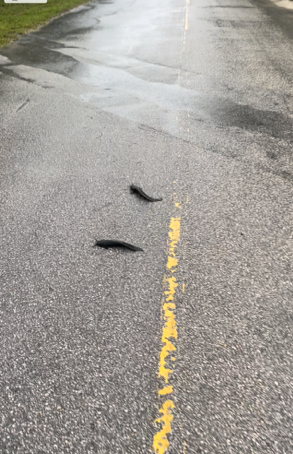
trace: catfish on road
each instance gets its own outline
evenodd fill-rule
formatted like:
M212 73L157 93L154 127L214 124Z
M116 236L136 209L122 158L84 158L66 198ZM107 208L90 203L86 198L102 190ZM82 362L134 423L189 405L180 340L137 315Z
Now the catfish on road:
M293 11L268 0L131 0L93 1L0 49L0 216L1 220L0 281L0 449L1 453L191 454L196 453L223 454L288 454L293 452L293 285L292 272L293 174ZM118 241L134 245L144 251L93 247L100 240ZM130 193L132 183L160 202L152 203Z

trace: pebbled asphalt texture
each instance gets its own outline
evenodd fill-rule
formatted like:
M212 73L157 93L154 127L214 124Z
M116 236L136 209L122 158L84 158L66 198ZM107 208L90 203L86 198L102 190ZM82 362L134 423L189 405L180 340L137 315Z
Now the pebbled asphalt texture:
M153 441L159 409L157 377L162 334L161 304L167 257L168 225L174 213L174 201L181 203L181 233L178 251L176 318L178 333L176 362L172 379L175 406L168 454L291 454L293 450L293 229L293 11L276 7L270 0L118 0L94 1L63 16L0 50L0 228L0 454L98 453L103 454L153 453ZM145 249L141 252L93 248L96 240L113 238ZM132 182L163 202L151 204L132 195L128 188Z

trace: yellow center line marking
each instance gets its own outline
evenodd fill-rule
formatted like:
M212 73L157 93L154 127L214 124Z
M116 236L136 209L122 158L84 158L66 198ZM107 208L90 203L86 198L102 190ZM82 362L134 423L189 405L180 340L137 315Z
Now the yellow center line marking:
M172 269L173 267L177 266L177 259L169 256L168 259L167 267L168 269Z
M172 411L175 407L173 400L173 387L169 383L170 378L173 373L172 365L176 360L176 348L175 344L178 335L175 314L176 305L174 301L176 292L178 285L175 275L177 269L178 261L176 257L176 251L178 243L180 239L180 217L175 217L170 220L169 230L168 257L166 268L166 274L163 282L165 289L164 293L163 308L162 310L164 322L162 330L162 345L160 355L158 376L162 384L161 388L157 393L162 400L168 394L168 400L164 400L159 411L161 416L155 422L160 424L160 428L155 434L153 440L153 449L156 454L164 454L167 450L169 446L168 436L171 432L171 424L173 420L173 415ZM180 208L180 204L175 203L175 208Z
M188 5L190 4L189 0L186 0L186 7L185 22L185 31L189 30L188 29Z
M173 392L173 387L171 386L167 386L162 389L158 391L159 396L160 395L164 395L169 394Z
M162 427L161 431L154 435L154 443L155 452L159 454L164 454L168 448L169 444L167 436L171 431L171 424L173 420L172 409L174 408L174 404L172 400L168 400L163 403L160 413L163 415L155 421L161 423Z
M186 454L186 449L187 445L185 441L183 443L183 454Z

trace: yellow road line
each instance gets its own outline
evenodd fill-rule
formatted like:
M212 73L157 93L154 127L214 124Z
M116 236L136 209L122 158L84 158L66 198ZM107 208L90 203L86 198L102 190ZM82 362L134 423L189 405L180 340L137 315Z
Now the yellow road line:
M185 26L184 28L186 32L188 29L188 14L189 10L188 9L188 5L190 4L189 0L186 0L186 7L185 22Z
M169 394L173 392L173 387L171 386L167 386L162 389L158 391L159 396L160 395L164 395Z
M163 403L160 413L163 415L155 421L161 423L162 427L161 431L154 435L154 448L156 453L160 454L164 454L168 448L169 444L167 436L171 431L171 424L173 420L172 409L174 408L174 404L172 400L168 400Z
M189 10L188 5L190 4L190 0L186 0L185 11L184 28L183 45L183 52L185 52L186 36L186 32L188 31L189 27L188 18Z
M173 399L173 388L169 383L169 379L173 372L172 365L176 359L176 349L175 342L178 336L175 315L175 308L176 310L175 299L176 289L178 286L175 275L177 270L178 262L176 255L176 250L180 237L180 217L173 217L170 222L169 229L168 258L166 268L166 274L164 281L167 288L164 292L163 311L164 323L162 331L162 345L160 355L158 378L164 383L162 388L158 392L159 398L164 399L164 396L168 395L168 400L164 400L159 411L161 416L155 421L162 426L155 434L153 440L153 449L156 454L164 454L169 446L168 436L171 432L171 424L173 420L173 415L172 411L175 407ZM175 203L175 208L179 209L181 206Z
M183 454L186 454L186 449L187 445L185 441L183 443Z

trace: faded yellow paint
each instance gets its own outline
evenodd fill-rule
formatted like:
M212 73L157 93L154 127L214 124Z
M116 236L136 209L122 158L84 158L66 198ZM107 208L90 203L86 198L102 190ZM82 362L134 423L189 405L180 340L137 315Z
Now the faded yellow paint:
M175 241L172 241L170 242L169 251L170 256L175 257L175 249L177 246L177 241L173 240Z
M165 380L165 383L168 383L169 379L169 375L173 373L173 371L172 370L167 368L166 365L166 359L172 351L176 351L176 348L172 342L167 339L166 338L165 344L162 348L160 355L160 359L159 376Z
M164 454L169 446L169 442L167 436L171 431L171 423L173 420L172 409L174 408L174 404L172 400L168 400L163 403L160 413L163 415L155 421L162 424L162 428L159 432L155 434L154 438L153 443L154 450L156 454Z
M185 293L185 283L183 283L182 286L182 293Z
M175 316L174 312L170 311L165 311L165 321L165 325L163 329L162 340L164 343L167 339L172 338L177 339L177 330L176 325Z
M167 267L168 269L172 269L173 267L177 266L177 262L178 262L176 258L172 257L169 256L168 258Z
M165 295L168 295L168 299L167 297L166 301L172 301L174 297L176 287L178 287L175 276L173 276L171 277L166 279L166 280L169 285L169 289L164 292Z
M175 303L164 303L163 308L164 306L164 310L171 309L175 309L176 307Z
M186 452L187 444L184 440L183 445L183 454L186 454L187 450Z
M187 31L189 27L188 26L188 14L189 10L188 8L189 2L190 1L186 0L186 7L185 20L185 24L184 28L186 32Z
M176 257L176 250L180 236L180 217L170 219L169 233L168 258L166 268L166 275L164 278L163 285L166 289L164 292L164 300L162 304L162 313L164 321L162 332L162 346L160 354L158 378L163 379L166 385L157 392L161 398L167 394L172 398L173 388L169 383L169 379L173 372L171 364L177 360L175 355L176 349L175 343L178 335L175 316L175 312L176 306L174 300L175 295L178 284L174 273L177 271L178 261ZM153 444L153 449L156 454L164 454L170 445L167 437L171 432L171 423L173 419L172 409L174 408L173 400L171 398L163 403L160 409L161 417L155 421L161 424L161 429L154 435ZM180 204L175 203L176 209L180 208Z
M158 394L162 396L163 395L169 394L173 392L173 387L171 386L167 386L162 389L158 391Z
M178 242L180 238L180 218L172 218L171 221L170 225L169 238Z
M188 19L189 12L189 8L190 0L186 0L185 10L184 27L184 31L183 42L182 51L185 52L186 48L186 38L187 32L189 28ZM179 76L181 76L181 72L179 70Z

